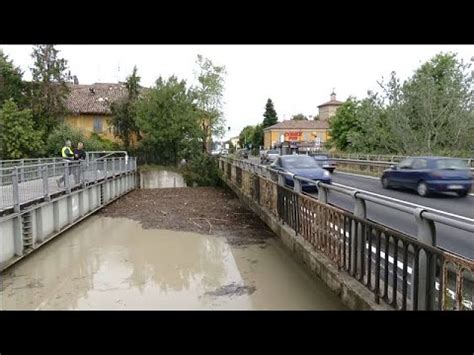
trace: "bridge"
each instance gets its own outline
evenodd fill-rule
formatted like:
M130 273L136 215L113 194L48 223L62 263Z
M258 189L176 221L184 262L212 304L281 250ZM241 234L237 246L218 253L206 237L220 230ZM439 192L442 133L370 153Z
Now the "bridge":
M474 232L474 202L472 196L462 199L441 198L420 200L417 196L391 190L382 190L378 181L358 174L334 173L332 185L318 183L318 193L309 194L302 191L301 183L306 179L293 175L294 187L286 186L283 174L251 159L245 161L229 158L218 158L222 180L230 187L246 206L253 210L273 231L305 266L309 272L323 280L350 308L415 310L428 309L473 309L474 243L472 236ZM78 164L71 164L58 159L3 161L0 166L0 270L5 270L46 243L102 208L138 187L138 176L136 159L125 154L88 159ZM377 161L370 165L370 159L356 159L352 157L339 157L339 163L375 170L384 163ZM60 187L56 180L64 175L69 176Z

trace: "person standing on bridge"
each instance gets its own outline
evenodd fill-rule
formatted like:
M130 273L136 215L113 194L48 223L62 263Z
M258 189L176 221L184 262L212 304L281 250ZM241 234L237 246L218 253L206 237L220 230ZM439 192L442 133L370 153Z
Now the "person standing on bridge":
M74 156L75 164L73 172L74 176L75 184L79 184L80 183L81 173L81 165L85 164L86 156L86 154L84 150L84 145L82 142L78 142L77 146L78 147L74 149Z
M74 154L72 148L72 144L70 140L66 140L65 145L62 147L61 152L61 157L63 158L64 164L69 163L74 160ZM63 176L57 180L57 184L59 188L63 182L66 187L66 179L69 179L70 171L70 167L66 168Z

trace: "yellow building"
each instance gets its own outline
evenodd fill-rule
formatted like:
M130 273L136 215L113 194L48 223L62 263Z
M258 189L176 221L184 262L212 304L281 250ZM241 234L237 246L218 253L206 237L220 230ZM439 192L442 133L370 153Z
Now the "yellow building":
M114 136L114 127L108 124L108 120L111 116L110 104L124 98L128 93L125 85L121 84L96 83L91 85L84 85L74 84L70 85L70 92L66 103L69 113L65 118L65 122L72 127L80 129L90 136L90 134L95 133L104 138L117 142L119 139Z
M335 115L336 111L344 102L337 101L334 91L331 95L331 100L318 106L319 110L319 120L285 120L274 125L264 129L264 148L269 149L283 142L291 142L317 144L323 147L329 138L329 118Z

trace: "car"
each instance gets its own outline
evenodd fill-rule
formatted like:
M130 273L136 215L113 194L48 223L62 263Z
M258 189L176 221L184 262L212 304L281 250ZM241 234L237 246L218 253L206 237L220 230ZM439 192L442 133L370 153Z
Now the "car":
M331 161L328 155L318 154L312 156L321 167L331 173L333 173L336 168L336 163L333 161Z
M239 158L248 159L249 153L247 149L240 149L237 151L237 155Z
M473 183L471 173L467 164L464 160L457 158L424 156L426 157L410 157L400 162L397 166L392 165L390 169L385 170L381 177L381 181L383 188L405 188L414 190L421 196L426 197L432 194L442 192L455 192L459 197L464 197L468 195Z
M263 155L261 158L261 163L264 164L268 163L269 164L273 163L280 155L280 153L278 150L274 149L270 150L267 150Z
M220 151L220 155L222 156L224 156L228 155L228 149L223 149Z
M211 155L216 156L220 155L221 154L221 150L217 149L218 150L213 150L211 151Z
M273 169L285 172L294 175L306 178L315 181L320 181L324 183L331 184L331 175L328 171L321 168L313 158L307 155L282 155L284 156L279 156L271 166ZM302 181L302 191L308 192L317 191L317 187L316 185L306 181ZM285 175L285 181L286 185L292 186L295 185L291 176Z

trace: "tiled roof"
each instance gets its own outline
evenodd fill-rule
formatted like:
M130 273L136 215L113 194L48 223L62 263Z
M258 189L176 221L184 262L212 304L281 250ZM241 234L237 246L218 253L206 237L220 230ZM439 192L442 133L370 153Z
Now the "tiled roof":
M265 130L278 129L328 129L329 125L327 121L313 120L285 120L269 127L265 128Z
M330 106L339 106L343 104L343 102L336 100L331 100L318 106L319 109L319 107Z
M127 90L124 84L110 83L95 83L91 85L69 84L70 92L66 102L67 107L70 112L76 114L111 114L110 104L119 100L127 96Z

